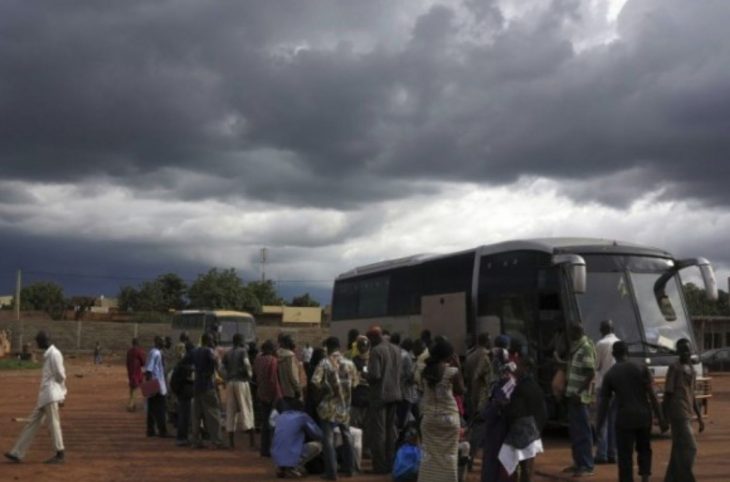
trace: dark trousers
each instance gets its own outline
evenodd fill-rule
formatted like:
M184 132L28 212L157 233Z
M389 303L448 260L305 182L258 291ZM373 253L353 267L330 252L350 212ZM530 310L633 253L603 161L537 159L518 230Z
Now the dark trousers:
M530 458L519 462L519 482L531 482L534 471L534 458Z
M159 435L164 437L167 433L165 418L165 398L162 394L157 394L147 399L147 435L151 436L155 434L155 425L157 426L157 430Z
M334 422L321 421L320 424L323 434L323 451L325 467L325 476L331 478L335 478L337 473L337 459L334 436L334 428L338 426L342 437L343 463L341 469L342 472L349 474L353 473L353 459L352 440L350 430L348 425Z
M177 433L176 438L178 442L187 441L188 439L191 422L191 399L185 399L177 398Z
M204 392L196 392L193 401L193 412L192 435L194 444L201 444L200 423L201 417L204 421L205 429L207 430L211 443L217 446L222 446L221 436L220 405L218 394L215 389L211 389Z
M370 407L370 414L368 418L368 423L370 430L369 440L374 472L383 474L390 473L394 459L397 434L396 429L396 414L398 402L391 402Z
M695 482L695 478L693 474L693 467L697 450L696 442L693 434L690 420L670 420L672 441L671 454L665 478L665 482Z
M396 414L396 418L397 426L399 430L403 428L406 422L407 416L410 411L411 403L405 400L400 400L402 401L397 402Z
M616 440L618 459L618 473L620 482L633 482L633 459L634 447L637 453L637 459L640 475L645 476L651 475L652 453L650 442L651 431L651 427L645 427L634 429L616 429Z
M273 409L273 402L265 402L261 402L261 409L262 417L260 431L261 429L261 438L260 455L264 457L270 457L270 452L272 440L272 430L269 422L269 418Z
M594 469L593 450L593 441L592 430L589 419L588 405L572 400L569 403L568 417L569 421L569 433L572 446L572 455L575 468L588 469Z

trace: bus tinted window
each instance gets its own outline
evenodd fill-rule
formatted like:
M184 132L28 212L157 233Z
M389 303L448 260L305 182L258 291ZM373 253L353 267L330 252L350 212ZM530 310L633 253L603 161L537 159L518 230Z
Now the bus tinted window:
M333 319L364 318L382 316L388 314L389 282L389 276L380 275L352 280L343 280L336 283L333 295L334 308Z
M382 316L387 314L387 308L389 280L388 276L381 276L373 278L368 278L360 281L359 286L359 294L358 317L363 318Z
M342 280L335 283L333 295L333 320L357 318L358 314L358 280Z
M202 329L204 325L205 315L201 313L193 313L189 314L181 314L173 316L173 328L181 330L189 330Z
M538 335L535 331L534 323L539 301L538 290L554 286L555 279L544 270L549 264L549 256L542 253L522 251L483 257L480 262L478 304L478 316L492 316L501 319L504 332L525 343L529 340L533 343L537 343ZM546 308L554 308L557 303L554 297L545 299Z
M421 296L425 296L437 294L456 293L462 292L471 293L471 285L472 283L474 255L473 253L464 254L435 260L424 263L420 268L420 278L422 281L422 289Z
M421 277L418 272L416 267L409 267L396 270L391 275L389 286L389 295L388 314L392 316L409 315L420 314L420 307Z

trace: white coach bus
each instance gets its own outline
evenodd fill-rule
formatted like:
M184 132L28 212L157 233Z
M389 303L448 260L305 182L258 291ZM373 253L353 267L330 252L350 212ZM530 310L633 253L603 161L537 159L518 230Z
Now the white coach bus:
M552 372L552 353L560 346L566 347L565 333L568 323L581 323L589 337L598 341L600 321L612 318L617 337L627 342L631 356L647 360L657 378L663 377L673 357L676 340L687 338L697 347L682 290L680 271L691 266L699 267L708 297L717 299L717 288L712 267L704 257L678 260L664 250L612 240L583 238L549 238L510 241L443 255L418 255L359 267L337 276L333 291L331 333L345 340L348 330L355 328L362 332L375 323L404 336L417 337L422 329L447 336L461 354L465 353L467 336L487 331L493 337L502 332L519 339L538 363L541 384L548 391Z

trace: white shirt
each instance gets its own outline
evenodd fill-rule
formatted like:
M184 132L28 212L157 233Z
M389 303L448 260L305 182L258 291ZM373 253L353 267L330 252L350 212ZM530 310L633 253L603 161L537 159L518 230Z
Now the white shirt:
M158 348L154 347L150 351L147 358L147 362L144 370L151 373L153 378L158 380L160 387L160 395L165 396L167 393L167 388L165 374L165 369L161 352Z
M613 333L609 333L596 343L596 350L597 364L595 382L596 390L601 387L603 378L608 371L615 363L612 353L612 348L614 343L621 340Z
M303 360L306 364L310 362L313 355L313 347L309 346L311 347L305 347L303 350Z
M62 354L53 344L47 348L44 354L44 361L37 406L42 407L51 403L64 401L67 391L65 383L66 377Z

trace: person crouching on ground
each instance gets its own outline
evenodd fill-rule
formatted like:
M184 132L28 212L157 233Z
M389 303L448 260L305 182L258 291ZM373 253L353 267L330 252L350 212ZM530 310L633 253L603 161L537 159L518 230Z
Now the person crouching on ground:
M322 451L322 443L323 435L321 430L310 416L304 412L303 404L296 399L286 401L281 399L276 402L276 410L279 414L272 418L275 426L271 452L271 457L277 469L277 477L296 478L306 475L305 465L319 455ZM311 440L305 442L305 437ZM268 419L263 423L269 423Z
M36 336L36 342L39 349L45 350L40 389L36 406L31 414L27 423L11 451L5 454L6 458L18 464L24 457L26 452L33 440L37 430L43 421L47 419L52 443L57 454L45 462L51 464L59 464L64 462L64 447L60 423L59 406L63 405L67 391L65 383L66 377L62 353L50 342L49 336L40 330Z

